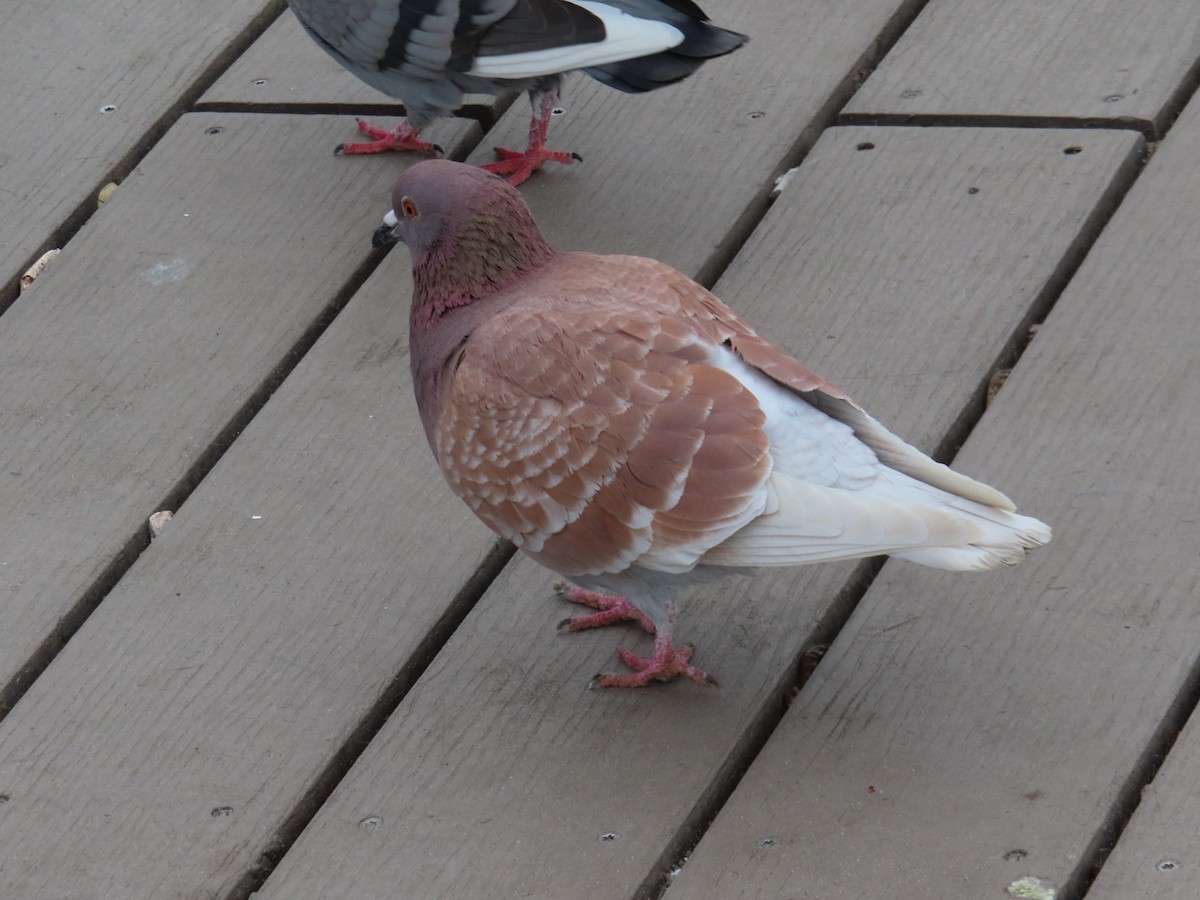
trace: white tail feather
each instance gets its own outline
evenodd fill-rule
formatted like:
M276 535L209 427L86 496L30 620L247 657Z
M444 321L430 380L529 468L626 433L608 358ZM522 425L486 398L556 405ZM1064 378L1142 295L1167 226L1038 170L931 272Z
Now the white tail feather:
M896 472L865 491L848 491L813 484L775 472L768 485L773 494L766 513L706 553L700 562L706 565L733 566L787 566L888 554L933 567L954 570L983 570L1019 563L1027 550L1048 542L1051 535L1049 527L1037 520L961 498Z

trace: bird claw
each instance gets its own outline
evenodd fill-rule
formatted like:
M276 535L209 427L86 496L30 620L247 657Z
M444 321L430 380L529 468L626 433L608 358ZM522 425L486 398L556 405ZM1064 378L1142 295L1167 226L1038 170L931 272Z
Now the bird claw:
M480 168L498 175L506 176L509 184L516 186L524 182L546 162L556 162L566 165L583 160L578 154L532 147L522 152L496 146L495 151L500 158L499 162L484 164Z
M366 142L338 144L334 152L341 155L369 154L397 150L404 150L427 153L439 157L445 154L439 146L418 137L419 132L405 121L392 130L377 127L360 118L355 118L356 126L361 133L372 140Z
M577 631L614 624L621 621L634 621L655 638L653 655L647 659L622 647L617 649L617 656L634 672L627 674L598 674L589 681L588 689L598 687L639 687L648 685L652 680L669 681L680 675L687 676L698 684L717 686L717 681L702 670L689 663L696 649L689 643L673 646L671 636L676 610L674 603L668 604L666 621L660 629L650 617L625 597L604 595L559 581L554 584L554 590L561 599L595 608L597 613L568 617L558 623L558 628Z
M554 588L557 595L562 599L597 609L598 613L568 617L559 622L557 628L578 631L615 624L624 621L632 621L638 623L648 634L655 634L656 630L653 620L627 598L604 595L560 582L556 582Z
M651 658L642 657L624 648L618 648L617 653L621 660L635 672L627 674L599 674L591 679L587 689L598 687L643 687L655 680L666 682L682 675L690 678L697 684L717 687L718 681L689 662L694 653L694 645L684 644L675 649L669 642L656 641L655 652Z

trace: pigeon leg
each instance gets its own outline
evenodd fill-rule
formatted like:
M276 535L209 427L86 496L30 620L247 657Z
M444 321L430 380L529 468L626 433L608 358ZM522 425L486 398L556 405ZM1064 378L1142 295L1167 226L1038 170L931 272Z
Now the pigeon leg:
M535 93L532 97L534 111L531 121L526 151L518 151L497 147L496 152L501 158L501 162L486 164L480 167L496 174L507 176L507 181L515 186L527 180L533 172L541 167L544 162L550 161L568 164L583 159L576 154L545 149L549 121L558 102L558 88L550 88Z
M598 674L589 682L589 687L644 687L654 680L667 681L684 674L700 685L716 685L717 681L703 671L689 664L695 650L691 644L685 644L675 647L672 641L672 632L677 610L672 602L668 607L668 619L656 632L653 655L649 658L641 657L623 648L618 648L617 653L623 662L635 671L630 674Z
M335 149L335 153L348 154L366 154L397 150L408 150L427 153L437 156L441 156L441 149L433 143L419 139L419 130L413 127L406 121L401 122L394 130L380 129L361 119L355 119L360 132L373 140L367 142L339 144Z
M638 623L647 633L654 634L656 630L654 623L650 617L625 597L615 597L586 590L576 586L569 586L561 581L555 584L555 592L562 598L571 602L589 606L600 611L594 614L569 617L559 623L559 628L566 628L571 631L579 631L613 624L623 621L632 621Z

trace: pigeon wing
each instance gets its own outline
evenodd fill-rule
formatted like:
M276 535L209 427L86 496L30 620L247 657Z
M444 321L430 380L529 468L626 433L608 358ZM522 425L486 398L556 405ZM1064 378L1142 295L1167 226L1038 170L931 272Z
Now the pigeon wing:
M451 392L435 434L438 460L452 489L497 533L511 540L544 565L568 576L620 572L635 564L661 571L689 571L703 553L761 514L770 467L762 413L751 394L733 376L702 362L703 351L688 324L633 310L626 312L561 306L513 308L479 327L463 347Z
M1002 493L935 461L898 437L867 413L844 392L794 359L781 349L760 336L731 309L705 289L681 274L663 274L680 298L681 306L699 319L710 319L716 335L746 363L776 382L789 388L808 403L833 419L850 427L854 433L884 464L917 480L964 498L1005 511L1015 511L1015 505Z

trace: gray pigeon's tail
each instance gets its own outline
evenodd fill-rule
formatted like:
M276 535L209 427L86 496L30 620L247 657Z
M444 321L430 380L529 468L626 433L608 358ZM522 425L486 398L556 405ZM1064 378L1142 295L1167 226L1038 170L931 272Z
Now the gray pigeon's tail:
M699 7L689 0L604 0L606 5L618 8L635 17L663 21L679 29L684 35L684 41L669 50L651 55L583 69L587 75L613 88L629 93L640 93L680 81L693 73L708 59L726 54L738 48L749 39L744 35L712 25Z

